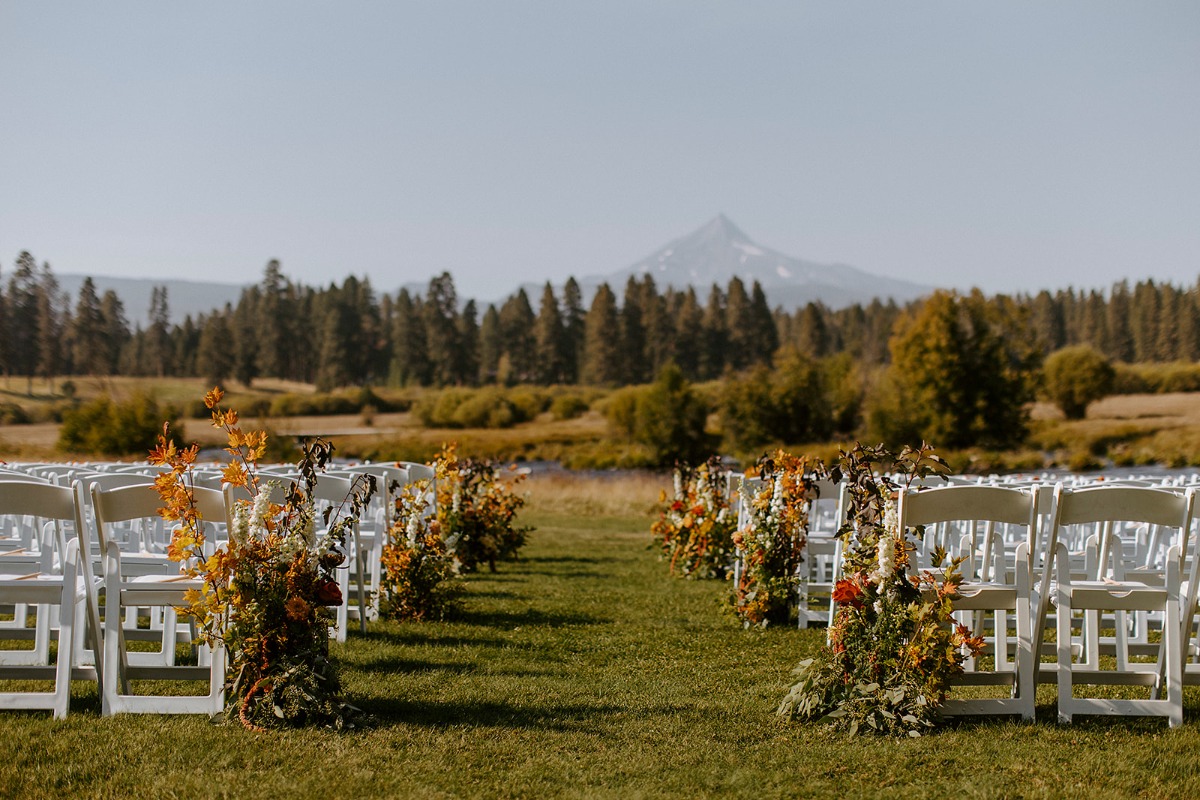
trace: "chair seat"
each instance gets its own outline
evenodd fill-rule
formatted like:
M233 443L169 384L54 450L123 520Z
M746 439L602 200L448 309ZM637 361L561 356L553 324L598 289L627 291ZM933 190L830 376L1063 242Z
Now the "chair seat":
M1137 583L1118 583L1102 581L1071 582L1071 585L1062 588L1069 594L1069 602L1072 607L1102 610L1148 611L1162 609L1169 596L1166 589Z

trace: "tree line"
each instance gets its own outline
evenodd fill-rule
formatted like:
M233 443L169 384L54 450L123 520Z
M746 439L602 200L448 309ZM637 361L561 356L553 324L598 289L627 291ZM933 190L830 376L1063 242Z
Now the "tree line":
M289 280L278 261L268 262L260 282L243 290L237 303L172 324L166 287L155 287L145 323L130 324L128 310L113 290L98 296L93 279L85 279L75 299L62 292L50 266L22 251L7 282L0 278L0 367L10 377L46 378L75 375L199 376L218 382L232 378L246 384L265 377L312 383L324 390L353 385L432 386L504 384L577 384L615 386L648 383L671 363L689 380L708 380L773 364L781 350L819 359L842 354L865 367L884 365L892 358L888 345L899 319L926 300L902 307L889 300L832 309L814 302L792 312L771 307L761 285L736 279L706 289L658 287L651 276L631 277L618 292L603 283L588 302L574 277L558 291L547 282L535 304L524 290L481 310L475 300L462 301L448 272L431 279L426 292L376 293L368 279L353 276L319 289ZM1015 320L1028 344L1043 353L1086 343L1116 362L1193 361L1200 355L1200 285L1185 287L1147 281L1115 283L1108 292L1066 289L1029 295L987 297L985 303Z

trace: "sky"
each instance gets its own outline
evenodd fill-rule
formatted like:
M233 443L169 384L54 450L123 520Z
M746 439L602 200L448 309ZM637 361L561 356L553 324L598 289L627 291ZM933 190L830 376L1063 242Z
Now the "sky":
M660 0L453 2L0 2L0 280L23 249L62 273L253 283L271 258L294 280L321 286L355 273L385 292L449 270L462 296L500 298L521 283L616 272L723 212L760 245L811 261L836 262L929 285L1009 292L1066 287L1104 288L1122 278L1194 283L1200 271L1200 2L848 2Z

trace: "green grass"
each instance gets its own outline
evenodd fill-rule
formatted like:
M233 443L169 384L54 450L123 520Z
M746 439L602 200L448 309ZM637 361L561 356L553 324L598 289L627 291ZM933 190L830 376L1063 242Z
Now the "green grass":
M521 561L469 579L464 609L452 622L430 624L380 624L336 650L349 698L376 718L371 728L343 735L321 730L258 734L192 717L99 717L94 688L80 682L70 718L57 723L42 713L6 712L0 718L6 753L0 767L0 796L189 797L748 797L1178 797L1200 791L1200 696L1188 693L1187 724L1173 732L1161 721L1095 719L1061 727L1054 723L1053 691L1046 687L1037 725L968 721L922 740L849 739L820 727L785 723L773 715L796 663L823 642L823 630L743 631L717 607L724 585L671 579L647 546L649 518L587 502L588 513L564 491L540 495L534 486L534 506L524 520L537 526Z

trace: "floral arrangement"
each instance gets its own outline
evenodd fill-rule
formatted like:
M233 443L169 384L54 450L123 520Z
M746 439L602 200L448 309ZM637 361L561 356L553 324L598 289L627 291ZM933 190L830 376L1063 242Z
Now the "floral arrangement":
M714 457L694 469L679 464L674 469L673 494L661 493L659 517L650 527L655 542L668 562L672 574L687 577L718 578L724 577L733 558L733 536L737 521L729 502L729 479L718 458Z
M814 479L824 471L820 462L796 457L778 450L773 456L764 456L748 474L762 479L757 491L751 490L751 482L743 481L739 491L744 510L742 526L733 534L733 541L741 557L741 568L738 572L730 605L746 627L785 623L798 598L799 574L804 558L809 526L809 507L814 491Z
M848 522L840 533L846 545L844 577L836 584L833 597L838 607L828 646L797 668L798 680L780 706L779 713L785 717L832 722L852 734L868 730L883 734L918 736L935 725L953 678L961 674L966 657L979 654L983 641L952 619L952 605L961 579L954 559L938 573L911 574L909 532L900 530L894 499L900 484L908 486L947 468L927 445L895 455L882 448L857 447L843 454L830 476L836 480L846 480L850 506ZM889 466L897 478L875 474L876 466ZM945 563L945 553L934 553L934 563Z
M381 614L389 618L403 620L442 619L453 606L458 593L454 558L443 535L443 528L432 508L432 487L429 481L419 481L401 489L397 483L393 487L396 496L388 540L382 551L383 576L380 589Z
M332 446L319 439L304 445L300 462L301 482L285 491L282 504L272 501L272 485L259 482L256 465L265 452L268 437L261 431L242 432L236 411L221 409L222 391L216 387L204 397L214 426L225 431L231 461L223 472L224 482L248 491L251 499L238 501L231 514L232 521L227 542L214 548L208 545L194 501L192 472L199 446L180 449L170 439L167 424L149 461L168 468L155 479L163 503L162 517L176 524L168 556L182 563L185 574L203 580L203 589L189 592L184 612L199 620L202 638L210 644L224 643L230 662L228 693L229 713L250 729L320 725L341 729L352 726L360 713L341 697L338 676L329 656L329 632L334 616L329 607L341 604L342 598L335 571L345 558L346 536L374 492L374 479L362 475L340 506L325 510L319 531L314 492L318 477L332 453Z
M523 545L529 528L514 525L516 516L525 503L525 498L515 492L515 487L525 478L514 467L504 470L493 462L459 458L455 444L445 447L435 462L437 494L437 519L460 572L472 572L485 562L493 572L498 560L515 558Z

